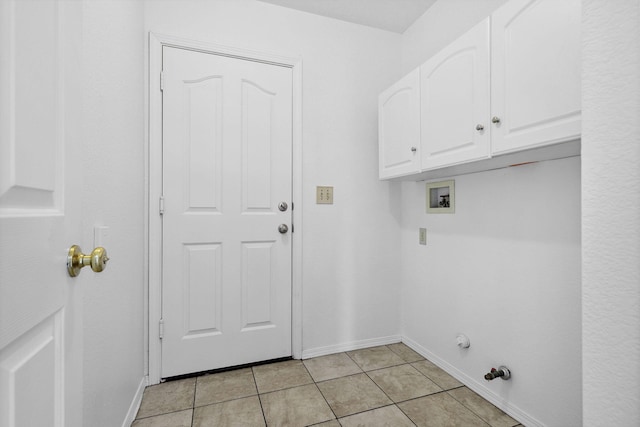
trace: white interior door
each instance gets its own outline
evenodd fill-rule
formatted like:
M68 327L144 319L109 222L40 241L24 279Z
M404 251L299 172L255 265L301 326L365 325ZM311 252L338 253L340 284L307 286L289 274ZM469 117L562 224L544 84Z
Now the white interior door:
M72 427L82 425L81 283L85 278L72 278L67 275L66 256L68 247L81 241L77 169L79 163L80 103L79 55L82 23L81 3L54 0L30 1L9 0L0 2L0 426L45 426Z
M163 217L162 378L265 360L291 355L291 284L292 70L287 67L171 47L163 47L163 178L164 212ZM283 211L278 208L282 201L288 205ZM278 230L283 223L289 230Z

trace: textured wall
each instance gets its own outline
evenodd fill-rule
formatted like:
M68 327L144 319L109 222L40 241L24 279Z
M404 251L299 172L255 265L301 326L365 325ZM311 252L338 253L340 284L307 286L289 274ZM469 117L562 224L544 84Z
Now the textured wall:
M636 0L583 0L583 96L582 189L583 219L582 228L583 254L583 401L585 426L623 426L640 425L640 147L640 3Z
M144 63L143 10L141 2L84 0L83 39L83 177L83 224L84 238L81 247L88 249L93 243L93 226L98 225L109 226L109 234L103 243L111 259L106 270L95 277L84 290L84 426L121 426L144 374L143 264L144 225L144 86L143 71Z

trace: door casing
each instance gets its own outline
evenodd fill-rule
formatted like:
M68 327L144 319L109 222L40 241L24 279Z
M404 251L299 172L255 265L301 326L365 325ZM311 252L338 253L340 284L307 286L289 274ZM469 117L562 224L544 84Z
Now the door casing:
M292 349L293 357L298 359L302 356L302 179L302 62L300 58L236 48L149 32L148 121L147 135L145 147L145 174L147 181L145 199L146 244L144 257L145 263L145 281L147 288L145 298L147 302L146 313L148 320L145 333L145 341L148 346L148 384L158 384L161 380L161 367L160 324L162 304L162 225L160 211L160 199L162 195L162 98L160 77L162 68L162 50L164 46L174 47L286 66L292 69L293 82L292 153L293 224L295 228L292 241Z

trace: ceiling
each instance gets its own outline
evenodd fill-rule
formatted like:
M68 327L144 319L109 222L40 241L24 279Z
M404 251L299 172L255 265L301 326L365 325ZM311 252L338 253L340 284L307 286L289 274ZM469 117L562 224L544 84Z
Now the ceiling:
M269 3L354 23L373 27L398 33L402 33L422 15L437 0L259 0Z

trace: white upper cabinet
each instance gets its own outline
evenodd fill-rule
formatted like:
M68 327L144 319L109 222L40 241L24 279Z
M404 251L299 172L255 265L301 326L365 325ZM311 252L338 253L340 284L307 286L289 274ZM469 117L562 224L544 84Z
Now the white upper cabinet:
M420 162L420 78L419 69L416 69L385 91L379 97L379 167L381 179L396 177L417 173L421 171Z
M491 89L492 143L493 154L501 154L523 149L577 139L581 133L581 49L580 40L581 0L511 0L492 14L491 37Z
M426 179L480 171L522 163L579 155L581 128L581 0L510 0L486 19L439 52L380 96L379 105L380 179L386 179L412 175L410 179Z
M489 86L489 17L430 59L420 67L421 101L421 162L423 170L464 163L490 157Z

